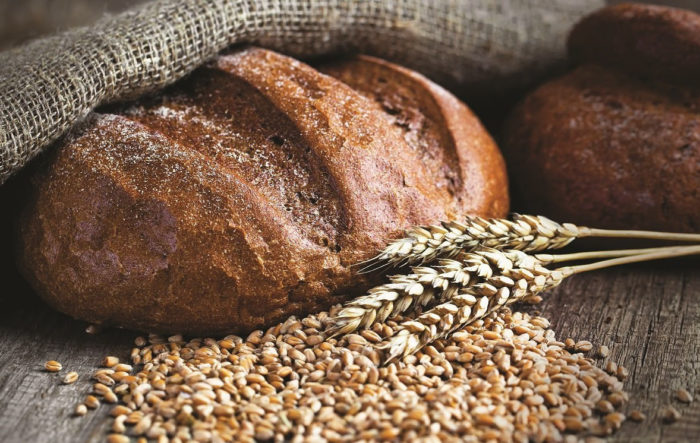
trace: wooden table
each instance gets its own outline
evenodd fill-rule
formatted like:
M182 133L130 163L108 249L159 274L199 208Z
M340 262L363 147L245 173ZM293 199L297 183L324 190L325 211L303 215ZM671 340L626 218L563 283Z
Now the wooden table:
M575 276L547 295L541 305L525 308L531 311L540 310L548 318L560 338L588 339L597 345L605 344L611 348L611 359L626 366L631 374L625 385L630 395L629 410L640 409L648 416L644 423L627 422L611 441L666 442L696 441L700 433L700 399L687 406L674 400L674 391L683 387L700 397L700 260L687 259L656 265L638 265ZM106 354L127 359L135 333L112 329L93 336L85 333L86 323L73 320L49 308L22 282L10 275L13 289L5 294L0 320L0 442L24 442L103 441L111 421L107 415L109 407L105 406L83 418L71 417L73 409L90 387L88 377ZM64 365L63 375L69 370L79 371L81 378L75 385L64 386L60 382L60 376L43 371L43 363L52 358ZM670 403L683 413L681 420L671 425L662 424L660 409Z

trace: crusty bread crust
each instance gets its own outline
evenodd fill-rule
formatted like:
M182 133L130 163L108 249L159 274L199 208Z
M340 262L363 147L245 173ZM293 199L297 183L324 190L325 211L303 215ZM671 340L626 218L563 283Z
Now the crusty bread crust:
M379 99L295 60L267 50L252 48L222 56L164 93L109 114L96 114L53 151L35 179L36 197L28 207L21 224L20 263L29 281L50 304L76 318L142 330L193 333L240 333L281 321L285 316L324 309L365 288L370 281L353 274L353 264L366 259L408 226L432 222L467 212L502 217L509 208L503 162L493 141L466 107L424 78L377 59L361 58L336 67L335 75L366 79L367 92L372 90L372 71L380 69L389 80L381 92L401 95L396 112L381 108ZM402 113L411 116L408 128L393 124Z
M452 197L455 213L448 212L448 216L455 217L461 214L505 214L508 209L507 181L504 161L498 148L492 138L469 108L448 91L416 72L377 58L363 55L326 64L318 67L320 71L337 78L368 98L382 113L397 133L416 153L433 178L433 183L440 189L446 189Z
M589 226L624 229L644 229L687 232L697 232L700 226L700 93L667 85L655 87L621 72L594 65L584 65L560 78L543 85L529 95L514 111L506 126L503 144L511 169L515 196L528 211L545 214L557 220L570 221Z

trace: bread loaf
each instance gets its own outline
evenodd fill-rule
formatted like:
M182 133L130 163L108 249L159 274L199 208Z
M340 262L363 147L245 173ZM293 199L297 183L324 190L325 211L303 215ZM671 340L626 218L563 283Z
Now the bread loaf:
M34 178L35 196L22 216L19 254L21 269L39 294L57 309L79 319L141 330L192 333L241 333L276 322L287 316L323 309L365 288L369 281L354 274L353 264L368 258L407 227L470 213L502 217L509 208L504 164L496 145L466 106L424 77L381 60L361 57L318 67L329 76L305 64L270 51L252 48L222 56L157 96L94 114L49 154Z
M544 84L525 98L513 112L505 126L503 144L513 183L514 196L522 210L545 214L560 220L569 220L598 227L696 232L700 231L700 85L696 82L700 71L700 16L691 12L662 7L628 4L604 9L583 20L571 33L569 45L572 58L578 65L568 74Z

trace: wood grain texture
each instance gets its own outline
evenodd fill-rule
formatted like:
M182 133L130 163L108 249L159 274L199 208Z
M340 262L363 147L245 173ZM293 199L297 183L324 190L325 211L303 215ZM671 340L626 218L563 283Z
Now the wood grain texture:
M685 405L675 400L675 390L685 388L697 397L700 391L700 261L686 260L654 265L650 264L602 271L573 277L554 291L545 296L545 301L536 308L552 321L552 326L560 338L588 339L596 345L607 345L611 350L610 359L627 367L631 375L625 383L625 390L631 395L626 412L637 408L648 416L643 423L626 422L610 441L667 442L697 441L700 435L700 401ZM661 410L670 403L684 415L675 424L662 424Z
M683 260L657 267L640 266L602 271L573 277L560 287L546 295L544 303L528 310L540 310L552 323L560 338L589 339L596 345L605 344L611 348L611 359L625 365L631 372L625 388L631 394L628 410L639 409L649 417L642 423L627 422L610 441L667 442L695 441L700 432L700 400L685 406L674 399L675 389L686 388L696 396L700 394L700 260ZM103 441L112 419L107 416L108 405L82 419L71 416L74 406L90 388L88 377L106 355L115 355L126 360L136 333L111 329L95 336L84 333L85 324L56 313L34 296L26 286L18 284L7 298L0 317L0 442L56 442L67 441L84 442ZM684 414L679 422L668 425L661 423L660 409L670 403ZM58 375L43 371L43 363L50 359L60 360L64 368ZM81 377L75 385L61 385L61 376L70 370L78 371Z

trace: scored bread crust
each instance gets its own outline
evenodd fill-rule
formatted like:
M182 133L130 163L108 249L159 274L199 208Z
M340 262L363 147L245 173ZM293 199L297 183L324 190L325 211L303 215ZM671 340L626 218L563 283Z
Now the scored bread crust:
M355 57L324 64L317 67L319 71L337 78L371 100L371 104L390 122L392 128L419 156L422 164L429 169L438 188L447 189L455 201L458 214L505 213L509 204L508 195L502 191L508 187L504 161L499 150L491 137L471 110L449 92L416 72L375 57L360 55ZM451 218L457 214L447 213Z
M150 331L194 333L241 333L277 322L288 316L324 309L367 287L369 279L355 275L352 265L369 257L408 227L456 217L466 212L487 216L503 216L509 207L503 161L497 147L468 108L423 77L380 60L362 57L333 66L337 77L349 74L365 81L365 93L294 59L263 49L249 48L218 58L163 93L106 113L94 114L51 153L34 178L36 192L21 221L20 266L38 293L60 311L84 320ZM371 94L373 81L381 96L396 96L400 107L387 112ZM376 71L382 71L387 84L379 88Z

